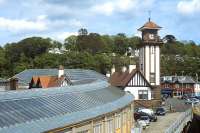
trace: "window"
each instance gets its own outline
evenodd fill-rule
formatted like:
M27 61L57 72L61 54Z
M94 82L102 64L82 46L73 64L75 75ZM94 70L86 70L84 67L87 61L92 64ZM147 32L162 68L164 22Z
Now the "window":
M175 88L179 88L180 87L179 84L175 84Z
M139 99L148 100L148 90L140 90L138 91L139 97Z
M155 83L155 73L150 73L150 83Z
M190 84L186 84L186 88L190 88Z
M165 83L164 86L164 88L169 88L169 84L167 83Z
M116 115L115 124L115 128L117 129L121 128L121 117L120 113Z
M143 64L140 64L140 68L142 72L143 70Z
M94 133L102 133L102 125L103 124L99 123L95 125L94 128Z
M151 99L154 99L155 96L153 90L151 93Z
M107 133L113 133L114 132L113 129L113 120L111 119L107 121Z

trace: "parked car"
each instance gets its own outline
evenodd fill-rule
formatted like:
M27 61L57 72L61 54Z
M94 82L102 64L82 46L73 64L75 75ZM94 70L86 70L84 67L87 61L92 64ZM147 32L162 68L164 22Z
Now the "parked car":
M189 96L185 94L181 97L181 99L185 99L185 100L189 98Z
M136 120L140 119L141 116L148 116L151 122L156 122L157 120L157 116L154 114L151 115L144 112L135 112L134 115L134 119Z
M138 118L138 122L140 126L141 125L143 128L147 128L145 127L150 125L150 121L148 116L141 116L139 120Z
M155 112L151 109L143 108L142 109L138 109L137 112L142 112L146 113L150 115L153 115L154 113Z
M165 115L166 113L165 109L162 107L158 107L156 110L155 114L158 115Z
M197 98L188 98L185 102L185 104L196 104L200 102Z

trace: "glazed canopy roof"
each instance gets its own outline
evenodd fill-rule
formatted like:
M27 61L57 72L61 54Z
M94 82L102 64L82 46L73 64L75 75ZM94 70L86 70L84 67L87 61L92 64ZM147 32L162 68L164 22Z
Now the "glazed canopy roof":
M133 97L132 95L112 86L108 83L106 78L102 75L93 71L87 70L73 69L69 69L65 71L70 73L71 79L81 81L79 85L75 85L66 87L57 87L46 89L36 89L20 91L16 91L0 92L0 133L11 133L15 132L20 133L22 132L27 133L38 133L61 127L100 116L107 113L112 112L125 107L133 101ZM32 75L39 75L38 71L48 74L52 75L57 74L53 71L47 70L28 70L16 76L23 79L32 77ZM90 82L84 82L89 79L94 79Z

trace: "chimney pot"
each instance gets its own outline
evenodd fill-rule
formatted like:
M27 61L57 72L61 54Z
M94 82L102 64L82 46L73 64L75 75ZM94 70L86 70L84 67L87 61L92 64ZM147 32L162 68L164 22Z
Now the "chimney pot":
M126 72L127 69L126 66L123 66L122 68L122 72Z
M64 75L64 68L61 64L59 67L58 74L58 78L59 78Z

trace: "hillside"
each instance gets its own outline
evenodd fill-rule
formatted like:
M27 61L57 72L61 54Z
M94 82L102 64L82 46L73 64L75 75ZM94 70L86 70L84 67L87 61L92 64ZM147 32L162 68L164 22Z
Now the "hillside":
M118 68L125 65L129 64L131 60L138 60L135 58L131 58L125 55L131 53L132 55L139 44L140 46L141 40L139 37L128 37L124 34L120 33L116 35L100 35L96 33L88 33L86 29L81 29L78 36L71 36L65 39L65 41L63 44L59 42L53 40L49 38L33 37L24 39L16 43L11 43L7 44L0 48L0 77L4 78L9 77L26 69L33 68L57 68L61 64L65 66L65 68L79 68L92 69L105 74L106 72L110 70L113 64ZM200 46L191 41L186 42L174 41L167 41L169 42L162 45L161 50L161 75L168 75L177 74L190 75L194 77L198 74L200 76ZM49 53L49 50L55 48L60 49L65 46L66 50L61 54Z

